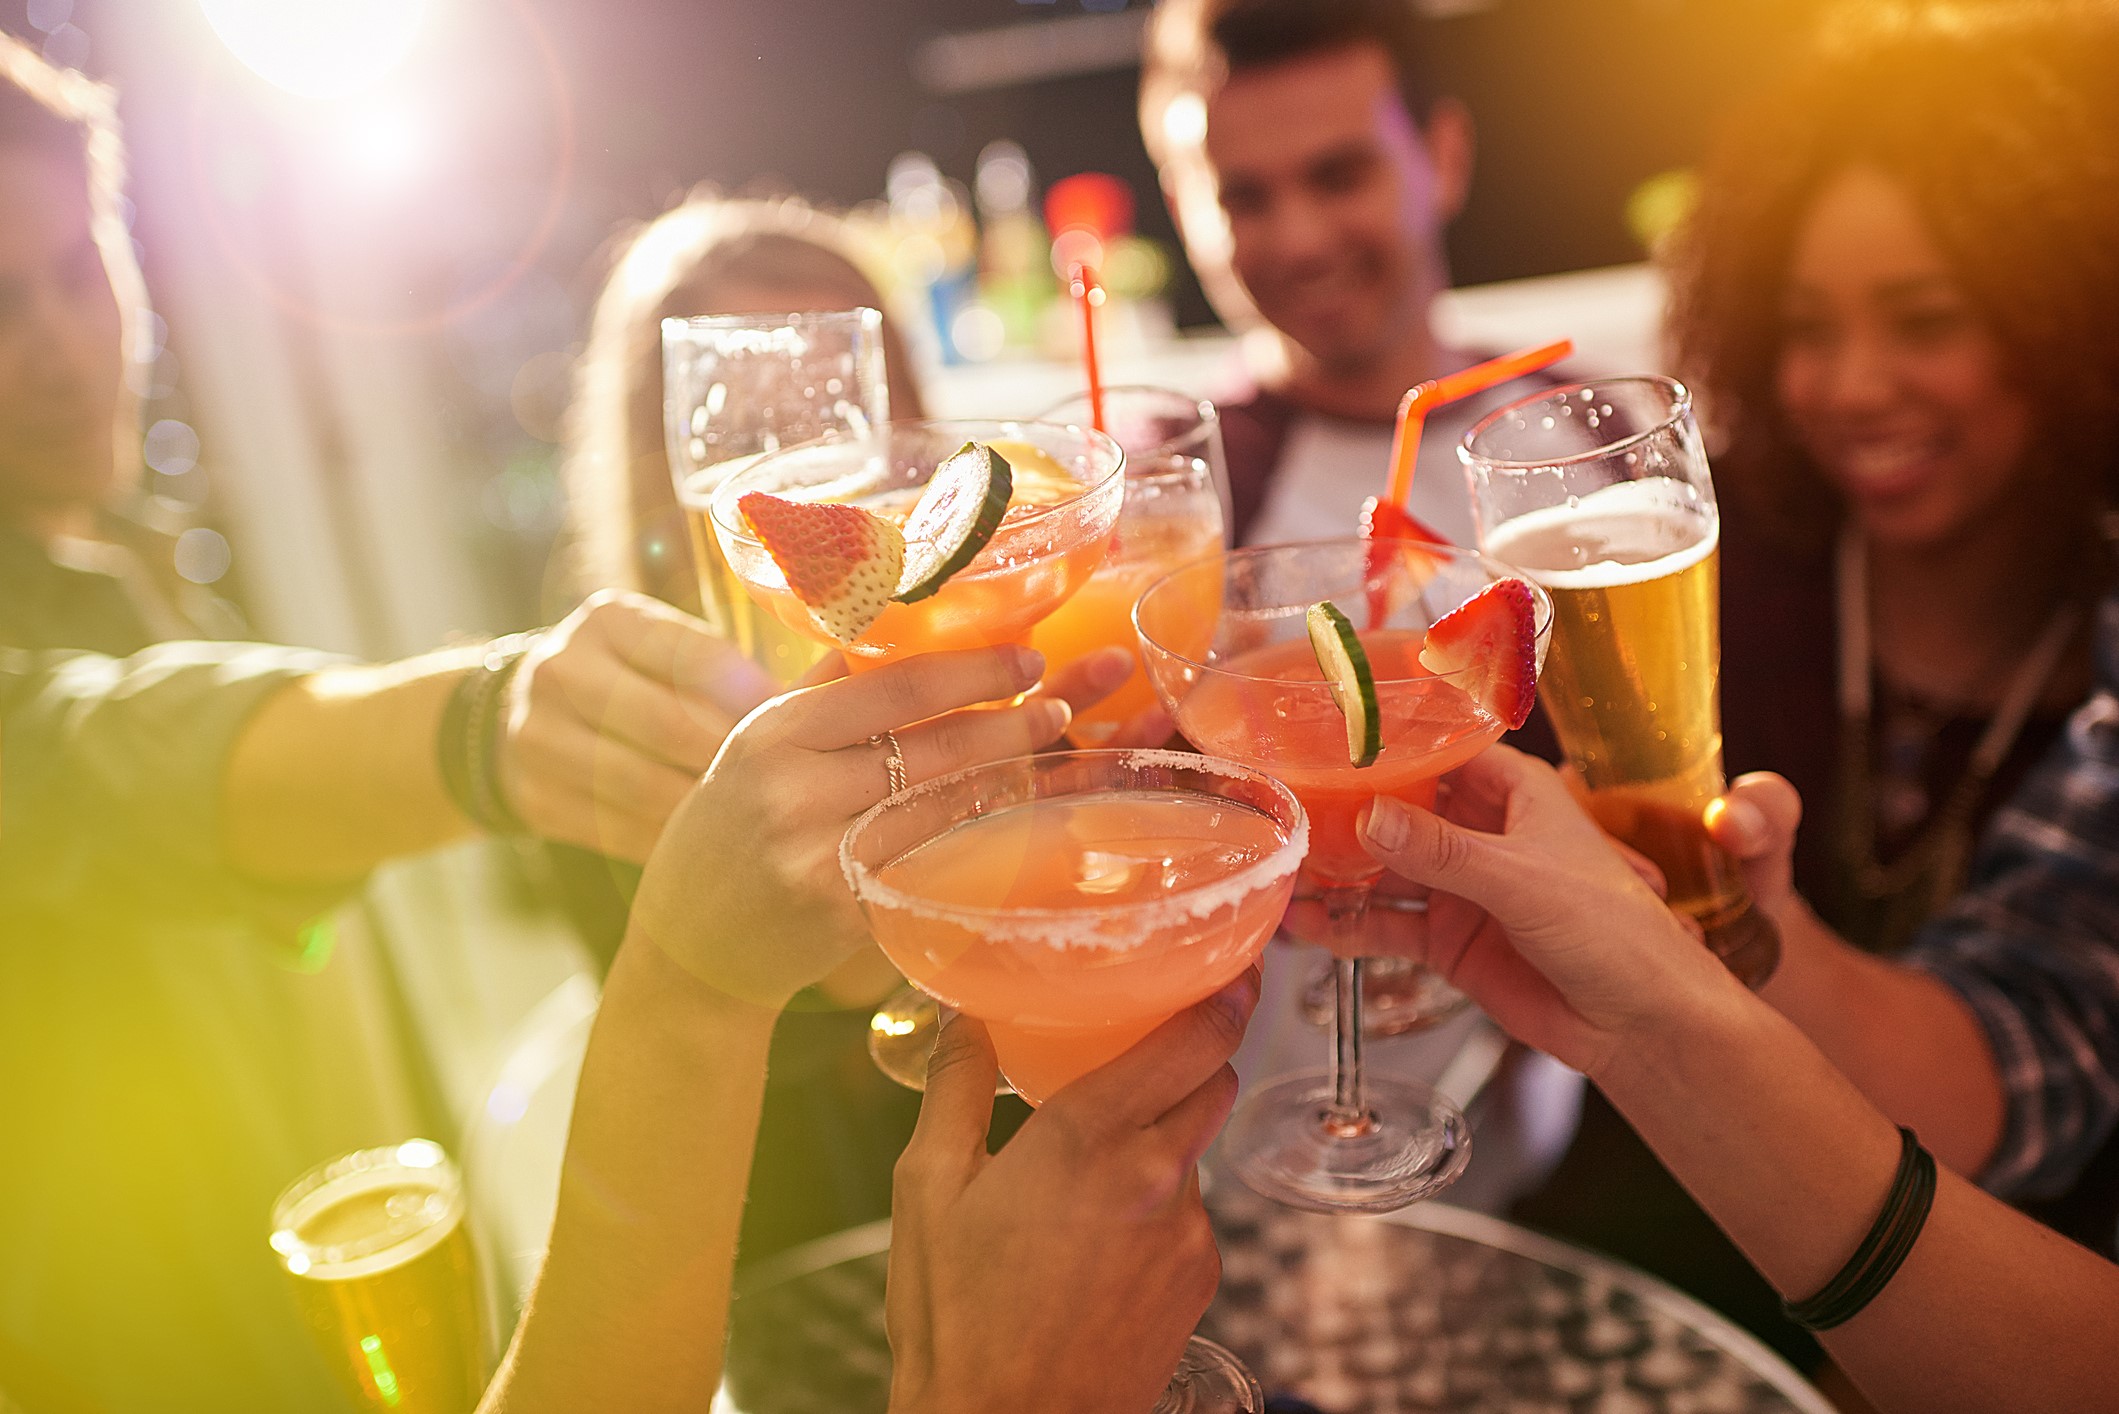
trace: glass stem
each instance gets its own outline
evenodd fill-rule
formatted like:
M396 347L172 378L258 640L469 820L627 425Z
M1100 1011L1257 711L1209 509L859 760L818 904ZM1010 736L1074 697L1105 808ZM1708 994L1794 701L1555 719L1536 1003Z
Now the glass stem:
M1334 953L1335 1004L1333 1018L1333 1100L1324 1122L1339 1137L1354 1137L1368 1132L1375 1122L1365 1103L1363 1079L1364 1028L1362 1011L1364 960L1342 954L1339 945L1357 936L1366 913L1371 890L1368 885L1326 887L1323 899Z

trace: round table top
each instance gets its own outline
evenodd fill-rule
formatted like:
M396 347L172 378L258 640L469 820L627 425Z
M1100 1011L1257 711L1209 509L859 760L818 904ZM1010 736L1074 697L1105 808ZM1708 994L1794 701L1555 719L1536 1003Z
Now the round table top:
M1285 1209L1224 1183L1210 1197L1223 1261L1222 1288L1199 1329L1243 1358L1277 1407L1347 1414L1477 1411L1481 1414L1831 1414L1831 1406L1770 1350L1710 1310L1640 1271L1497 1219L1430 1201L1380 1218L1323 1216ZM882 1321L889 1224L878 1222L782 1255L747 1274L733 1315L727 1395L740 1414L884 1414L890 1362Z

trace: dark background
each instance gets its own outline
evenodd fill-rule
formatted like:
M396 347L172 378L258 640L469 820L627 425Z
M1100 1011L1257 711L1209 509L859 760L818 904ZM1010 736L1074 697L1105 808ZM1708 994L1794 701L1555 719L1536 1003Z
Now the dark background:
M321 105L270 89L228 55L191 0L0 0L0 26L117 84L130 152L137 233L152 289L188 288L193 321L235 280L265 291L320 367L332 339L391 340L389 352L433 373L464 534L501 621L523 623L557 610L546 564L560 518L558 414L611 237L705 180L731 191L792 191L838 206L879 197L892 156L918 147L968 185L981 147L1004 136L1024 145L1042 185L1083 169L1115 172L1133 187L1142 230L1176 245L1135 125L1133 66L948 96L922 88L913 56L936 35L1145 11L1145 0L432 0L428 31L376 102L406 101L421 118L422 162L406 181L364 184L327 145L331 124L358 121L368 97ZM1478 283L1642 259L1623 212L1644 179L1696 164L1728 106L1788 62L1826 0L1434 0L1457 13L1430 21L1440 71L1475 113L1481 151L1470 205L1450 237L1455 280ZM174 514L212 522L215 439L231 436L242 406L196 407L180 369L185 333L175 328L152 374L147 417L196 423L204 448L195 470L148 484ZM1207 324L1212 316L1180 261L1172 295L1181 325ZM222 587L242 597L241 556Z

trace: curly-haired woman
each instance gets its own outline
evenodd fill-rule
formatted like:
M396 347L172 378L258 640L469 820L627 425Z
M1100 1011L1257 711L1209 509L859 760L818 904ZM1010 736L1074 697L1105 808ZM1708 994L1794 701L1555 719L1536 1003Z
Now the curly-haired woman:
M1801 791L1808 825L1797 844L1795 884L1822 921L1861 949L1893 954L1964 885L1973 839L2055 741L2091 684L2093 609L2113 575L2105 522L2119 479L2119 35L2119 8L2105 1L1851 6L1807 62L1740 113L1705 172L1697 211L1676 252L1674 340L1719 438L1714 465L1722 490L1725 756L1732 771L1776 770ZM1792 942L1781 973L1764 991L1882 1101L1893 1083L1927 1113L1913 1121L1947 1163L2018 1198L2028 1196L1994 1044L1971 1009L1930 976L1893 968L1894 1004L1850 1022L1827 990L1835 978ZM1614 1250L1679 1282L1800 1355L1809 1353L1771 1297L1610 1109L1592 1096L1575 1149L1523 1216ZM1953 1066L1885 1082L1932 1011L1962 1035ZM2047 1215L2109 1251L2112 1183L2103 1198Z

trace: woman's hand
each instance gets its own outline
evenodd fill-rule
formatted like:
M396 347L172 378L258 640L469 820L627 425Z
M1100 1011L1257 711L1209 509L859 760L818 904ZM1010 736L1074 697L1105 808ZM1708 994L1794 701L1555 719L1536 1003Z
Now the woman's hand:
M838 863L840 842L852 820L889 794L891 741L882 733L894 732L908 783L1031 752L1058 738L1071 716L1065 701L1035 697L1018 705L963 712L956 709L1011 699L1037 684L1043 661L1033 650L1013 646L923 655L787 693L758 708L735 729L701 782L679 805L653 854L634 907L632 925L708 985L739 1000L776 1008L866 944L869 936Z
M1603 834L1550 767L1510 748L1496 746L1447 777L1438 814L1382 797L1372 804L1364 822L1364 843L1392 871L1433 890L1422 952L1425 962L1470 996L1514 1036L1593 1076L1626 1039L1738 984Z
M1219 1283L1219 1260L1194 1169L1235 1100L1236 1078L1228 1064L1256 1004L1260 982L1255 967L1218 994L1173 1018L1124 1055L1059 1091L993 1156L986 1149L997 1069L983 1026L962 1016L946 1021L933 1057L918 1127L896 1170L887 1323L894 1357L892 1414L964 1414L1035 1409L1044 1414L1118 1414L1151 1409Z
M1756 771L1738 778L1724 795L1709 804L1704 819L1711 837L1739 863L1755 903L1777 921L1790 908L1802 905L1794 887L1792 855L1802 816L1802 800L1791 783L1777 774Z

